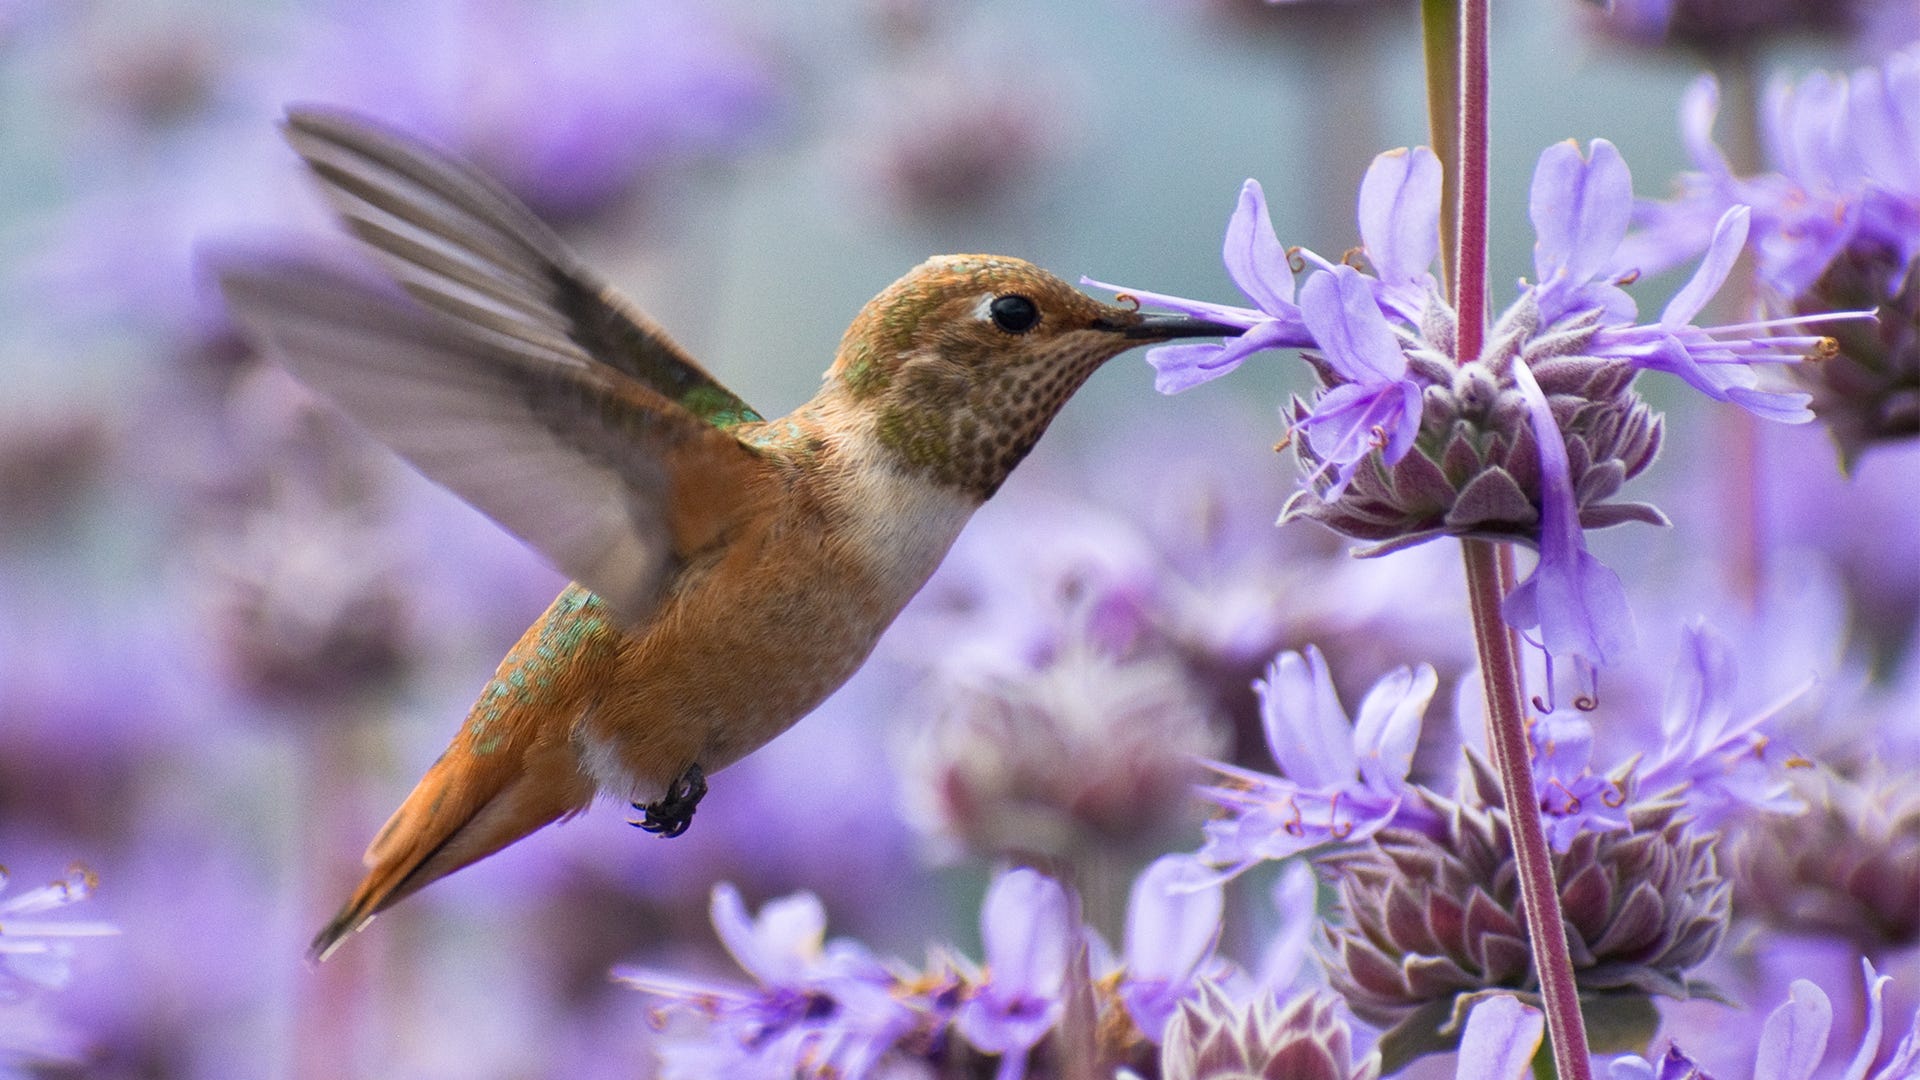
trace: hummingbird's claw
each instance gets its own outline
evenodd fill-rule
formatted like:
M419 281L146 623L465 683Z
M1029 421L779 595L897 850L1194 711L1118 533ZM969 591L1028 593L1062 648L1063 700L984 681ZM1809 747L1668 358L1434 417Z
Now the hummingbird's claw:
M644 812L643 820L631 823L644 830L669 838L680 836L689 828L695 809L709 789L703 769L696 763L689 766L669 787L668 791L661 799L649 804L633 803L633 808Z

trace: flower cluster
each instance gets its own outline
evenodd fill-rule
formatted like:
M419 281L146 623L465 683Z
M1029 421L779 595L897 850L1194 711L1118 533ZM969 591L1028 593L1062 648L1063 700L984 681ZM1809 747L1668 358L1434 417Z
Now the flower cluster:
M1808 420L1807 395L1762 387L1751 364L1794 361L1832 347L1825 337L1763 333L1809 322L1792 318L1769 325L1695 326L1693 320L1725 281L1746 241L1750 212L1738 205L1719 216L1699 269L1652 323L1641 323L1625 285L1638 274L1618 259L1632 209L1631 174L1611 143L1596 139L1586 155L1571 141L1548 148L1538 160L1531 196L1537 278L1498 319L1478 357L1456 357L1456 318L1430 271L1438 250L1441 169L1426 148L1381 154L1360 185L1359 227L1372 273L1278 244L1259 184L1249 180L1229 225L1224 254L1230 276L1256 308L1242 308L1125 289L1127 296L1247 329L1230 343L1164 346L1149 354L1164 392L1181 390L1231 370L1255 352L1273 347L1305 349L1323 388L1291 409L1293 439L1309 475L1281 519L1306 518L1372 544L1366 553L1380 553L1446 535L1520 542L1538 550L1539 564L1506 600L1505 617L1552 653L1597 666L1616 661L1632 642L1631 621L1618 577L1586 550L1583 530L1637 520L1661 524L1664 516L1646 504L1613 501L1623 483L1647 467L1659 446L1659 422L1631 387L1640 370L1667 371L1710 397L1783 422ZM1295 262L1309 274L1296 291Z
M770 901L752 918L734 888L723 884L713 890L712 921L729 953L758 983L752 987L703 982L651 968L617 968L616 979L663 1000L665 1076L831 1076L858 1078L913 1061L959 1069L991 1055L1002 1080L1023 1076L1029 1060L1086 1052L1122 1062L1144 1042L1160 1043L1168 1029L1189 1030L1194 1022L1175 1015L1205 985L1220 1001L1241 1002L1271 991L1215 954L1224 904L1216 877L1187 856L1166 856L1147 867L1132 889L1124 953L1119 957L1079 920L1077 897L1051 878L1026 867L1000 873L986 894L980 918L986 961L978 965L947 949L937 950L920 970L880 958L850 939L825 940L825 909L810 893ZM1060 1031L1076 1007L1094 1010L1081 1020L1088 1043L1082 1047ZM1346 1027L1319 1009L1306 1022L1312 1030L1347 1038Z
M1424 551L1389 564L1356 564L1335 537L1312 530L1275 530L1261 502L1228 491L1220 464L1156 455L1121 470L1133 481L1121 492L1101 492L1099 476L1074 477L1039 492L1020 474L979 516L889 638L890 652L925 673L908 711L925 718L901 743L903 808L941 856L1063 856L1093 848L1131 860L1162 849L1197 825L1187 787L1199 778L1195 758L1256 761L1261 721L1245 688L1277 651L1317 640L1341 670L1365 669L1406 651L1428 656L1436 673L1449 678L1469 662L1459 638L1434 632L1444 619L1424 601L1420 586L1458 572L1442 551ZM1220 425L1252 447L1250 464L1264 459L1256 426ZM1277 502L1284 488L1275 481L1265 495Z
M1674 199L1642 206L1643 229L1632 245L1651 272L1700 248L1707 224L1735 204L1751 206L1756 268L1765 303L1778 314L1804 316L1840 310L1875 310L1876 320L1835 326L1838 354L1826 362L1798 368L1798 379L1813 393L1813 405L1849 461L1875 442L1920 435L1920 276L1912 273L1920 248L1920 114L1910 104L1920 96L1920 49L1912 48L1848 75L1815 71L1794 82L1775 83L1763 115L1765 143L1774 172L1739 177L1712 137L1720 100L1715 80L1705 76L1690 88L1680 114L1685 141L1697 171L1681 176Z
M1747 50L1763 38L1809 31L1834 31L1852 29L1862 18L1861 10L1874 5L1853 0L1606 0L1595 18L1606 31L1626 39L1649 44L1668 42L1711 53Z
M1828 995L1812 982L1800 978L1792 983L1788 1000L1776 1008L1764 1022L1752 1074L1755 1080L1809 1080L1826 1075L1819 1068L1834 1030L1834 1011ZM1912 1032L1902 1038L1876 1070L1873 1066L1886 1036L1884 994L1890 979L1875 972L1872 964L1863 962L1868 1004L1866 1030L1845 1071L1845 1080L1909 1080L1920 1075L1920 1016L1916 1016ZM1675 1040L1657 1062L1631 1055L1616 1060L1611 1067L1612 1080L1710 1080L1681 1046L1684 1040Z

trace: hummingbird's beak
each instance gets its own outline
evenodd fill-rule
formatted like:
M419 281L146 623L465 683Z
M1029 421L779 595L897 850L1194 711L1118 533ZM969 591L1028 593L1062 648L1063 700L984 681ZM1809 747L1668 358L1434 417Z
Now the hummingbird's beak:
M1101 327L1118 331L1126 338L1144 341L1159 341L1191 337L1235 337L1245 332L1245 327L1224 324L1184 315L1148 314L1126 323L1106 323Z

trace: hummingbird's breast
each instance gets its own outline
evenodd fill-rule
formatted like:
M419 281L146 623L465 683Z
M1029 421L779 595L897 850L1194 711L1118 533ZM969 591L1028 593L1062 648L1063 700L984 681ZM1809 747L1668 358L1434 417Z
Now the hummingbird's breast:
M980 500L907 473L852 439L802 469L788 470L769 512L756 517L720 550L682 573L650 626L628 635L615 660L616 672L579 726L585 764L603 788L635 801L650 801L692 762L713 773L765 744L810 711L847 680L869 656L882 633L936 568Z

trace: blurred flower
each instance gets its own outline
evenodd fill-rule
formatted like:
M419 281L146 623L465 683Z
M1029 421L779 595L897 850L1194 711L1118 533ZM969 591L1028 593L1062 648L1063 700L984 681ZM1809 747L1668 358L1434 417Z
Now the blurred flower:
M217 655L232 685L247 693L279 703L339 701L385 687L402 675L419 646L412 610L414 587L408 560L412 550L386 508L384 462L330 410L278 368L256 365L237 376L221 417L235 442L233 472L201 497L205 503L186 522L198 553L192 582Z
M1151 353L1162 390L1177 390L1220 375L1261 347L1307 347L1322 390L1289 410L1306 478L1281 519L1307 518L1373 545L1362 553L1377 554L1447 535L1520 542L1539 549L1539 564L1506 604L1508 622L1537 632L1547 651L1593 665L1614 661L1630 640L1619 579L1586 552L1583 530L1630 521L1665 522L1650 505L1608 501L1653 459L1660 423L1630 386L1643 368L1671 372L1706 394L1775 420L1804 421L1806 396L1763 390L1749 366L1758 362L1788 362L1831 344L1816 337L1758 336L1758 326L1695 327L1691 321L1724 281L1746 237L1747 213L1737 206L1720 217L1700 268L1654 324L1640 324L1616 267L1632 204L1631 176L1612 144L1595 139L1589 158L1571 141L1547 148L1536 167L1531 202L1538 279L1495 324L1479 357L1455 358L1455 315L1435 287L1428 268L1437 250L1440 171L1429 150L1398 151L1378 156L1361 188L1360 227L1374 275L1278 246L1256 185L1248 184L1227 233L1226 265L1257 311L1125 290L1140 300L1249 328L1229 344L1164 346ZM1295 302L1292 257L1315 268ZM1769 324L1774 331L1805 320Z
M4 425L0 425L0 545L55 531L61 525L71 523L72 511L98 482L112 452L115 435L111 418L101 410L90 407L54 411L29 408L10 410Z
M1327 845L1359 843L1390 823L1410 793L1407 782L1422 715L1438 684L1433 668L1423 665L1416 671L1402 667L1379 680L1363 702L1357 722L1349 720L1334 691L1326 664L1318 650L1309 645L1304 654L1288 652L1277 657L1266 681L1256 683L1269 747L1285 778L1268 776L1219 762L1210 763L1226 780L1204 790L1208 798L1227 810L1228 816L1207 822L1203 859L1236 871L1260 859L1280 859Z
M1608 32L1646 44L1673 43L1712 53L1748 49L1766 37L1809 31L1837 32L1852 28L1858 8L1873 6L1847 0L1606 0L1598 5L1604 13L1593 16L1598 24Z
M315 500L291 493L278 505L263 507L251 514L239 533L209 553L206 613L229 674L239 688L274 701L334 700L381 686L400 675L412 653L406 575L387 531L349 511L317 505Z
M869 174L885 196L905 211L927 214L950 214L1023 197L1046 167L1057 160L1073 132L1069 103L1032 70L987 73L960 69L932 55L884 86L884 113L861 138L859 156L870 159Z
M1796 82L1776 81L1769 92L1763 123L1768 156L1778 172L1739 178L1711 137L1719 103L1717 83L1705 76L1691 87L1681 109L1682 132L1697 171L1680 176L1675 199L1641 207L1644 230L1628 247L1648 271L1658 270L1702 245L1706 222L1737 203L1752 206L1757 273L1768 309L1808 319L1829 311L1876 310L1877 322L1836 324L1837 355L1795 371L1849 462L1874 442L1920 434L1920 290L1911 271L1920 250L1920 116L1905 105L1920 94L1920 50L1909 48L1850 76L1814 71Z
M1134 882L1129 900L1125 941L1124 976L1116 991L1129 1017L1149 1042L1160 1043L1169 1020L1181 1002L1196 993L1206 975L1219 976L1220 971L1206 972L1220 936L1225 900L1216 874L1192 856L1174 854L1158 858Z
M1427 794L1439 828L1430 833L1403 828L1383 829L1370 843L1341 852L1326 863L1334 871L1347 921L1328 930L1330 981L1360 1018L1403 1032L1401 1039L1432 1038L1434 1028L1473 995L1494 989L1534 991L1536 987L1504 812ZM1715 952L1727 928L1730 888L1717 869L1713 835L1689 828L1679 803L1638 804L1630 813L1630 832L1582 833L1553 858L1577 982L1590 1008L1634 1010L1649 995L1688 996L1690 972Z
M29 1066L76 1067L84 1061L86 1041L75 1026L36 994L40 991L65 987L71 975L71 962L78 939L116 935L120 928L104 921L47 919L46 914L89 897L97 882L91 872L75 865L61 880L0 899L0 1074L13 1075L16 1066L24 1077ZM0 890L5 889L9 875L0 867Z
M1542 1045L1546 1019L1540 1012L1509 995L1495 995L1480 1000L1470 1012L1461 1037L1455 1080L1518 1080L1531 1075L1535 1055Z
M1022 867L998 874L984 899L980 920L987 961L983 968L938 951L923 973L877 959L860 944L842 939L824 943L824 914L816 898L803 893L771 902L751 919L731 885L714 887L713 923L730 954L759 984L750 988L710 982L651 968L615 968L615 979L667 1001L661 1063L666 1077L755 1076L825 1076L916 1075L914 1063L967 1062L976 1051L999 1056L998 1078L1020 1080L1029 1052L1054 1029L1064 1009L1069 965L1084 940L1075 899L1058 882Z
M529 0L434 0L397 6L364 0L327 0L269 11L246 5L132 35L116 23L111 50L79 36L76 57L112 52L113 64L94 59L78 82L87 92L84 185L76 185L31 275L54 302L96 317L98 308L139 317L154 331L203 335L224 327L219 308L191 288L190 249L206 237L247 229L296 227L319 220L317 203L295 176L293 157L276 140L272 123L288 101L318 101L360 109L470 160L550 220L577 219L608 209L672 166L742 153L769 126L779 93L774 63L749 32L687 0L586 0L556 5Z
M667 1001L704 1021L682 1038L670 1027L662 1043L664 1076L800 1076L804 1062L816 1071L831 1067L848 1077L860 1077L917 1022L911 1008L890 996L895 979L862 946L847 940L824 941L825 915L816 897L802 893L769 902L756 917L749 917L737 892L723 882L713 889L712 916L715 930L739 966L758 981L754 988L712 983L649 968L615 968L615 979Z
M1212 985L1204 985L1199 996L1183 1003L1168 1027L1160 1061L1162 1080L1375 1080L1381 1072L1377 1053L1354 1060L1353 1036L1345 1021L1337 1015L1335 999L1321 995L1303 996L1283 1005L1269 993L1239 1002Z
M1920 940L1920 782L1913 771L1876 763L1860 768L1851 776L1833 769L1803 770L1794 790L1808 806L1804 814L1751 819L1737 836L1731 861L1736 885L1734 910L1787 932L1835 934L1868 953L1904 948Z
M1833 1009L1827 996L1816 984L1803 979L1793 982L1788 999L1765 1020L1752 1073L1755 1080L1811 1080L1833 1074L1819 1069L1832 1031ZM1915 1015L1913 1028L1876 1070L1872 1068L1884 1039L1883 994L1889 979L1876 973L1871 963L1863 961L1869 1007L1868 1027L1861 1044L1839 1080L1909 1080L1920 1075L1920 1015ZM1611 1065L1611 1080L1711 1080L1675 1042L1656 1063L1634 1056L1617 1059Z
M576 217L606 205L663 165L694 157L737 152L769 119L776 90L770 64L746 35L700 5L668 0L639 4L589 0L557 6L522 0L440 0L397 6L363 0L332 0L308 46L278 77L278 99L315 99L364 109L424 137L438 140L494 176L544 216Z
M102 921L46 919L45 914L89 898L98 882L92 872L75 865L62 879L0 900L0 1000L15 999L33 990L64 987L70 976L75 939L119 934L117 927ZM0 890L5 888L8 874L0 868Z
M1733 708L1736 674L1732 651L1725 637L1697 621L1686 629L1661 718L1663 744L1649 764L1639 767L1636 778L1641 791L1650 796L1679 795L1698 827L1710 828L1746 809L1771 814L1794 814L1805 806L1782 773L1781 753L1770 754L1769 736L1760 729L1812 685L1805 682L1765 708L1735 722Z
M1074 901L1058 883L1032 869L1020 868L999 875L983 901L980 924L986 957L986 978L955 1016L956 1029L976 1047L1002 1057L999 1080L1017 1080L1023 1073L1021 1066L1030 1050L1057 1024L1065 1007L1064 991L1079 935Z
M909 816L923 831L947 844L983 853L1030 852L1060 857L1089 843L1127 848L1149 843L1170 824L1188 819L1187 787L1197 772L1195 757L1219 753L1224 740L1210 704L1175 658L1157 653L1129 659L1112 656L1082 638L1065 641L1058 653L1032 669L957 663L937 673L931 693L937 712L908 750L901 781Z

